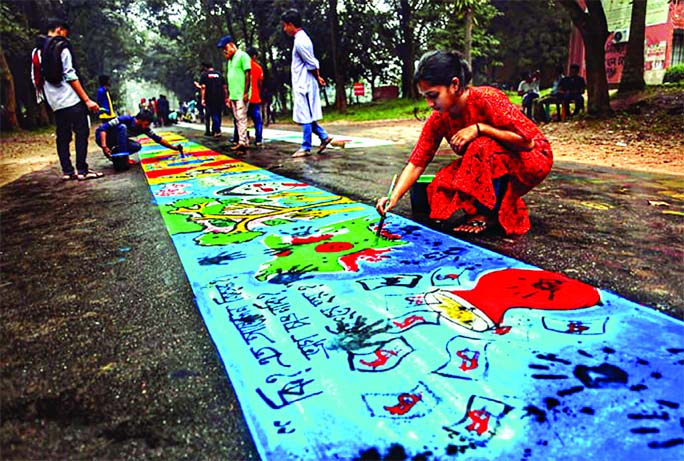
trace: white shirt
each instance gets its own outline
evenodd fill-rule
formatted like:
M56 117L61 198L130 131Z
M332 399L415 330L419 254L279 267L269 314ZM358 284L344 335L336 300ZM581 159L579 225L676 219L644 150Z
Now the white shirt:
M71 53L68 48L64 48L61 54L61 58L63 70L63 80L58 84L52 84L46 81L44 83L44 90L47 101L53 111L57 111L63 109L71 107L81 102L81 99L73 88L68 82L79 79L73 66L72 57Z
M319 68L319 61L315 58L313 50L313 45L311 40L304 30L299 30L294 37L294 43L291 68L293 95L293 120L298 123L310 123L316 120L322 119L322 112L319 93L319 86L318 81L314 73L309 71L314 71Z

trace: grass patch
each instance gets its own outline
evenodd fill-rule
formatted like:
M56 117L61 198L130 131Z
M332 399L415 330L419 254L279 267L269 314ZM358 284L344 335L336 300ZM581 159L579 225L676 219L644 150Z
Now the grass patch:
M345 114L339 112L332 107L328 108L324 108L324 120L329 122L342 120L347 121L356 122L378 120L389 120L414 119L414 110L418 110L417 115L423 118L429 115L430 111L426 104L422 100L400 99L395 99L349 105Z
M324 121L330 122L335 121L344 121L357 122L377 120L393 120L412 119L416 116L423 119L430 115L431 111L423 98L417 100L405 99L399 99L378 101L367 103L348 105L347 109L347 113L343 114L330 107L323 108L324 116ZM517 92L505 92L513 104L520 106L522 99ZM542 90L542 96L550 91L550 89Z

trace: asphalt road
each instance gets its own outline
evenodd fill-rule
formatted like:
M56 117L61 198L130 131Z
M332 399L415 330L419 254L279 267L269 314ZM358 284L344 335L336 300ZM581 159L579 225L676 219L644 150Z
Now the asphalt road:
M259 459L228 379L193 300L193 294L140 168L116 174L91 144L91 165L108 173L104 179L61 183L57 163L0 188L0 261L2 296L1 346L0 457L4 459L164 459L240 460ZM510 238L498 233L468 238L472 242L540 267L562 273L680 318L684 317L684 178L625 172L559 163L545 183L527 196L534 228L526 236ZM246 161L369 204L386 192L391 177L403 167L410 146L400 145L359 150L333 150L327 155L291 160L294 144L274 143L248 153ZM202 137L200 131L180 130L183 134L211 148L227 152L226 142ZM406 197L396 212L411 216L410 202ZM431 168L449 161L444 157Z

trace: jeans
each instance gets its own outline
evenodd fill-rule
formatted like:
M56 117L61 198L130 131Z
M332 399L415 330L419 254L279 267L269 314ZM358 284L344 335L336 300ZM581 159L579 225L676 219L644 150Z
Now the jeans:
M261 109L259 103L250 103L248 109L248 113L251 119L253 120L255 129L255 143L261 143L263 134L263 121L261 115Z
M205 125L206 131L211 133L216 134L221 132L221 118L222 108L213 108L207 107L205 113ZM211 130L209 130L209 124L211 120Z
M57 152L63 174L74 174L74 168L70 158L70 143L72 139L72 130L75 134L76 168L79 174L86 174L89 170L86 160L87 156L88 138L90 130L87 106L82 102L73 106L55 111L56 133L56 140Z
M522 99L523 112L528 118L533 119L533 101L540 96L536 92L531 92L524 95Z
M328 133L315 121L307 124L302 124L303 134L303 142L301 146L301 150L310 151L312 147L312 132L316 133L316 135L320 138L321 142L329 137Z
M125 152L132 154L140 151L142 146L136 141L128 139L126 125L121 124L111 129L107 133L106 142L114 154ZM99 137L96 135L96 142L101 148Z

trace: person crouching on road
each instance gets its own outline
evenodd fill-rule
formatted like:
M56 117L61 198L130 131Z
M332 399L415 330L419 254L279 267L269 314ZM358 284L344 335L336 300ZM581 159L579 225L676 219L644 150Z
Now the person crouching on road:
M97 145L101 147L103 152L108 159L112 160L114 155L122 153L133 154L141 150L141 145L136 141L128 138L138 136L143 134L147 136L157 143L172 150L182 151L182 144L173 145L166 141L149 128L154 119L154 115L149 111L144 110L139 113L134 117L129 115L122 115L100 125L96 130L95 137ZM134 164L137 163L129 159L129 163Z
M455 232L477 234L500 224L506 234L525 234L530 228L529 212L521 197L541 183L551 170L553 159L550 144L538 127L515 106L501 90L486 86L474 87L469 85L472 75L467 62L459 52L432 51L422 56L414 77L419 91L433 111L425 123L418 141L389 198L380 197L375 207L381 215L395 207L399 199L410 189L433 159L443 139L447 141L458 158L438 172L427 190L431 219L444 221L452 219L457 212L464 212L463 218L452 228Z

